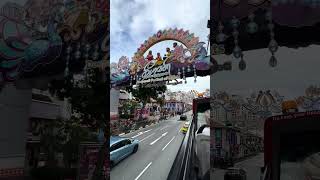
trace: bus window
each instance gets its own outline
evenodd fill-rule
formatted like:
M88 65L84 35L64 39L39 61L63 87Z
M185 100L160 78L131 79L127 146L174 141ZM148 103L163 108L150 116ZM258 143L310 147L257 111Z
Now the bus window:
M312 158L316 154L320 153L320 145L317 141L320 137L320 131L308 131L310 132L289 133L280 135L280 180L302 180L309 179L311 180L320 179L320 158L316 159ZM314 169L317 168L317 170Z

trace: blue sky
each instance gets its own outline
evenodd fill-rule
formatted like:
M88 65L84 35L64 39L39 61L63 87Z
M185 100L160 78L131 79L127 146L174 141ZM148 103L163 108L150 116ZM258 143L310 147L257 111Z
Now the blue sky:
M181 28L193 33L201 39L199 40L207 43L207 37L209 33L209 29L207 27L207 21L209 20L210 12L210 0L202 0L200 4L198 0L118 0L111 0L110 9L110 52L111 62L117 62L122 55L131 58L141 44L151 36L161 30L171 28ZM198 78L198 82L194 83L192 78L187 79L188 83L174 86L168 86L169 89L173 91L179 91L177 90L187 91L194 89L201 92L210 87L210 76ZM166 47L172 47L172 41L162 42L151 47L152 52L160 52L163 56Z

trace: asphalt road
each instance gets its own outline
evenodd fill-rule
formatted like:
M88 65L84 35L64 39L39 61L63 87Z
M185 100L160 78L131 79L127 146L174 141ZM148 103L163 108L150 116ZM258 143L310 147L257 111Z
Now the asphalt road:
M245 160L237 163L236 162L235 167L239 167L242 168L246 171L247 175L247 180L259 180L260 178L260 169L263 165L263 162L264 154L262 153L258 155ZM218 169L214 169L214 171L215 172L211 173L211 178L209 179L216 180L224 180L224 174L226 171L227 170Z
M112 167L110 175L112 180L166 180L183 139L184 135L180 132L180 128L184 125L184 121L178 121L179 117L180 116L176 116L163 121L159 123L129 134L125 135L125 137L129 137L140 140L138 151L125 159L118 164L113 168ZM191 117L191 112L187 112L189 121Z

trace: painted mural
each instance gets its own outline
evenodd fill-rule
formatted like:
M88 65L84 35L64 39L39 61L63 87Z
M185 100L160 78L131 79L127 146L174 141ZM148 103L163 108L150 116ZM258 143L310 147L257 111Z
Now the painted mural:
M24 75L29 74L44 67L48 67L57 62L64 64L68 68L69 64L81 61L98 61L107 60L108 24L108 19L107 14L109 7L108 1L102 0L25 0L19 3L15 3L16 1L8 1L6 2L1 2L2 6L0 10L0 83L11 82L24 77Z
M126 84L127 86L129 81L143 84L147 83L168 81L181 78L185 79L187 77L194 76L196 81L197 73L199 71L205 71L210 70L211 65L210 58L208 55L207 49L204 47L205 43L199 41L199 38L194 36L194 34L182 29L170 29L166 30L160 30L141 44L137 51L131 59L131 63L127 57L121 57L118 63L111 63L111 85L116 86ZM156 44L168 40L174 40L172 47L168 47L162 52L152 52L151 47Z

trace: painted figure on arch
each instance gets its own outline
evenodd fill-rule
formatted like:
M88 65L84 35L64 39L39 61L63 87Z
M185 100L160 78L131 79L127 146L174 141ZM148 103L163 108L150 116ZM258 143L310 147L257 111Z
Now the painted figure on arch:
M161 65L163 62L162 58L160 53L157 53L156 62L157 65Z
M151 49L148 53L147 57L146 58L148 61L149 62L153 60L154 60L154 59Z
M169 60L168 57L169 59L171 55L171 51L169 47L166 48L166 53L163 59L165 60Z

